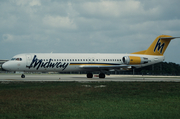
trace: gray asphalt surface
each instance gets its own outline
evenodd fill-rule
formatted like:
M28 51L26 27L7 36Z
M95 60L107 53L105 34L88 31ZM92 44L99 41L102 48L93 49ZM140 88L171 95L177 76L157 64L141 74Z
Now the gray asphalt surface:
M116 81L118 82L119 81L123 82L128 81L139 81L144 82L148 81L159 82L180 82L180 76L151 76L143 75L145 76L139 75L114 75L106 76L106 78L102 79L101 79L97 77L91 78L93 79L86 78L86 75L84 74L79 75L65 74L25 74L26 76L25 78L21 78L21 74L0 74L0 79L1 83L3 81L61 81L65 82L72 81L82 82L97 81Z

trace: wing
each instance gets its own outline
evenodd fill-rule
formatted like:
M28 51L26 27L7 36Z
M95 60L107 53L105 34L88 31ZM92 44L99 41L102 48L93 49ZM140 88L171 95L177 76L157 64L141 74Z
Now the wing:
M128 70L132 68L133 66L134 65L129 66L131 65L112 65L108 66L96 65L80 65L82 66L78 66L81 68L87 70L99 71L104 70L108 71L113 70Z

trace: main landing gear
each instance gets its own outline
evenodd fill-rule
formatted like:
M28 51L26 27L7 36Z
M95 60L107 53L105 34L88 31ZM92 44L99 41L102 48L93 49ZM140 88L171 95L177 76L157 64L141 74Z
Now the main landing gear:
M93 74L91 73L87 73L87 78L93 78Z
M99 78L105 78L105 74L104 73L100 73L99 76Z
M25 78L25 75L23 74L22 73L21 78Z
M87 78L93 78L93 74L91 73L87 73ZM99 78L105 78L105 74L104 73L100 73L99 76Z

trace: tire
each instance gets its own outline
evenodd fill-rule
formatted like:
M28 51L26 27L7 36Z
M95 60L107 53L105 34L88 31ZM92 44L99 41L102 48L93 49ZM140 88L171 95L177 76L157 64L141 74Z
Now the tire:
M100 73L99 76L99 78L105 78L105 74L104 73Z
M93 74L91 73L87 73L87 78L93 78Z
M25 75L23 74L22 73L21 78L25 78Z

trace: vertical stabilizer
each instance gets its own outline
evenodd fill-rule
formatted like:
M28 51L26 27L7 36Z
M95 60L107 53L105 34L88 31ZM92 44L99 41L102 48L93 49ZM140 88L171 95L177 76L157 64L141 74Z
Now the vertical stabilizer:
M130 54L137 54L152 55L163 55L171 40L175 38L180 38L178 37L174 37L167 35L161 35L157 37L147 50L136 52Z
M145 54L150 55L163 55L165 51L171 40L172 38L173 40L173 37L168 35L162 35L158 36L146 51Z

